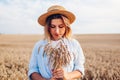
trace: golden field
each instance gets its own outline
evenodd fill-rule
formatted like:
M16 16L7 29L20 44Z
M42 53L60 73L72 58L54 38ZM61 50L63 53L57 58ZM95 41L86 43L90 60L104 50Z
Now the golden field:
M85 64L85 75L83 79L84 80L120 80L120 34L90 34L88 35L76 35L74 36L80 43L83 49L84 54L86 59ZM44 37L41 35L5 35L1 34L0 37L0 80L28 80L27 74L28 70L28 65L31 54L32 49L35 43L36 42Z

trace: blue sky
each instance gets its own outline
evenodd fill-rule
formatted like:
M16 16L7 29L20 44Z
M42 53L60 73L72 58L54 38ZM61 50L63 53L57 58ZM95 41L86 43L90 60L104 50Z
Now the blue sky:
M43 27L38 24L37 21L38 17L43 13L52 5L59 5L63 6L67 9L74 13L76 16L76 21L71 25L73 32L73 34L99 34L120 33L120 0L73 0L75 1L71 0L0 0L0 33L5 34L43 34Z

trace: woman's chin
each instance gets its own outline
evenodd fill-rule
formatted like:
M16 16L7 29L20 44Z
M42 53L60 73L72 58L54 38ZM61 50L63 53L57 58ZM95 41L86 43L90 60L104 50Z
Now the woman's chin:
M60 37L52 39L56 41L62 38Z

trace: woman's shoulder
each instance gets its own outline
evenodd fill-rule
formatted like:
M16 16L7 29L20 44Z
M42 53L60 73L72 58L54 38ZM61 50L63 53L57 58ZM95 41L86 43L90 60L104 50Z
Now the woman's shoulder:
M71 46L78 47L75 45L80 45L79 41L77 39L73 38L69 39L65 39L65 42L69 45L73 45Z
M73 44L79 44L79 41L77 39L73 38L71 39L68 40L68 41Z
M73 43L74 42L78 42L78 40L74 38L72 38Z

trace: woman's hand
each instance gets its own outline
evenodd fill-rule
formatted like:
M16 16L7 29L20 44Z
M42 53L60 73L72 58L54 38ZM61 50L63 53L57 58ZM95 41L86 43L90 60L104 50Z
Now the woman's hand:
M59 79L64 80L69 79L67 77L67 73L61 68L55 70L54 71L53 69L52 74L55 79Z
M81 72L78 70L77 70L70 72L66 72L61 68L57 69L52 71L52 75L55 80L69 80L81 78L82 76Z
M53 77L51 78L49 79L51 80L57 80Z

